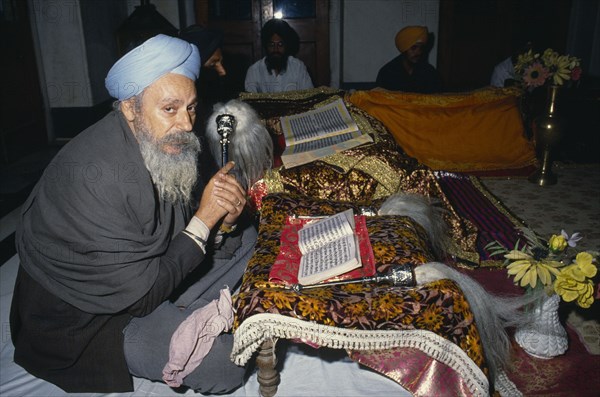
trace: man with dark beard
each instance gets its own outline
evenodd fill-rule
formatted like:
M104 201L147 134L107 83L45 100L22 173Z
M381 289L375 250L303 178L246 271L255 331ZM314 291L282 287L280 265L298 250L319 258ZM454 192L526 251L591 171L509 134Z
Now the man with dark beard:
M245 88L246 92L267 93L307 89L313 88L313 83L303 62L294 57L299 48L299 37L295 30L286 22L280 19L270 19L263 27L261 31L261 43L267 55L249 67L245 81Z
M388 90L429 94L440 92L442 89L441 80L437 71L434 67L427 62L426 52L429 33L427 27L423 26L407 26L399 31L395 38L395 44L401 55L399 55L384 65L379 71L376 80L377 86Z
M195 118L196 90L194 83L200 70L200 57L196 47L180 39L159 34L130 51L111 68L106 79L106 88L117 100L115 110L70 141L53 160L23 206L16 237L20 263L11 309L11 334L15 348L14 360L32 374L55 384L68 392L123 392L133 390L132 375L160 381L168 361L171 337L185 319L218 299L224 287L236 288L256 241L256 230L242 215L246 201L244 189L229 173L235 164L226 164L201 190L197 180L197 159L201 146L192 130ZM242 385L245 370L231 363L232 334L223 333L215 338L207 355L184 379L183 384L201 393L225 393Z

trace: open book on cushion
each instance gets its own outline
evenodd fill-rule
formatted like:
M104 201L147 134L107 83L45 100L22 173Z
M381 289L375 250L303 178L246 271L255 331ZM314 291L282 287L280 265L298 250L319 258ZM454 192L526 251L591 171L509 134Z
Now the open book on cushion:
M373 253L366 225L365 216L361 215L354 215L354 231L360 255L357 265L345 272L346 267L334 269L327 269L327 272L321 273L311 279L305 279L299 278L300 266L303 255L299 243L299 234L304 225L314 222L317 218L288 216L282 229L280 250L269 274L269 281L284 283L290 285L299 283L310 284L325 281L332 281L363 278L372 276L376 273Z

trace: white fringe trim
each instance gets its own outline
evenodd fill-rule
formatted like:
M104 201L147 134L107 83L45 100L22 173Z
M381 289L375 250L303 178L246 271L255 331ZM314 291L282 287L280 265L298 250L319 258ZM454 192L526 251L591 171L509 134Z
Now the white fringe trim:
M495 390L499 393L501 397L523 397L523 395L518 389L514 383L509 379L507 375L504 371L500 371L496 378L495 383Z
M487 378L481 370L466 354L460 347L438 335L429 331L421 330L403 330L374 331L346 329L318 324L276 314L265 313L254 315L244 320L234 334L234 343L230 359L239 366L244 366L264 341L271 338L298 339L324 347L338 349L361 350L380 350L398 347L415 348L455 370L464 380L473 396L489 396L489 383Z

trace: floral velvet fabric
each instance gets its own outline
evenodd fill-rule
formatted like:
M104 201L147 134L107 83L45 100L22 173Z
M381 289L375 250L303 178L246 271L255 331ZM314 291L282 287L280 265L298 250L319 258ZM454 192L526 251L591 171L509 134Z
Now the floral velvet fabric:
M298 292L285 288L280 284L269 282L269 272L279 251L280 234L287 216L291 214L300 215L329 215L351 208L359 212L361 203L342 203L289 194L272 194L264 197L259 226L259 236L255 251L247 267L239 293L234 298L235 319L233 329L237 329L243 321L254 315L264 313L277 314L319 324L350 329L369 330L425 330L433 332L460 347L477 366L487 375L481 342L470 307L463 294L455 283L449 280L442 280L411 288L359 283L308 289ZM411 263L416 266L434 260L424 229L409 218L400 216L373 216L366 219L367 227L373 248L377 272L384 273L398 264Z
M256 182L250 191L251 202L259 212L262 206L262 198L269 193L287 193L304 195L319 199L326 199L347 202L381 202L392 194L399 192L418 193L439 201L445 210L444 217L452 236L451 255L475 262L479 262L479 255L476 248L477 228L471 221L460 216L455 210L443 191L433 171L404 152L384 125L378 120L349 102L343 91L327 88L275 94L242 94L240 99L251 105L258 113L266 125L275 143L275 168L267 172L262 180ZM281 130L280 117L304 112L329 103L339 98L343 98L347 108L361 130L373 137L374 142L327 157L308 164L288 169L281 166L279 157L285 146Z

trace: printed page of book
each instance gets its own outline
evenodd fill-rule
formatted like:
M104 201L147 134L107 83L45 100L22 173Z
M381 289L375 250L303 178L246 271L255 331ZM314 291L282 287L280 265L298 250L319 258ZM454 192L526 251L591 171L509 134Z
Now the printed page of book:
M298 283L298 277L301 257L302 257L298 244L298 234L300 229L305 225L316 221L323 217L316 217L312 218L288 216L281 232L279 252L270 270L269 277L270 282L292 285ZM356 279L373 276L376 272L375 259L366 224L366 217L362 215L355 215L354 220L356 228L355 233L358 237L358 242L362 266L356 268L342 274L333 276L323 282Z
M286 146L290 146L324 137L344 134L358 130L358 126L348 111L342 99L341 98L329 104L310 111L298 114L282 117L281 120L282 131L285 138Z
M360 258L356 243L356 238L353 234L343 236L325 245L321 246L302 255L300 262L298 277L298 282L305 285L317 283L334 276L342 274L361 266Z
M315 141L303 143L299 145L290 146L285 149L281 156L281 160L286 169L290 169L297 166L310 163L310 162L365 144L374 142L370 136L359 131L355 131L350 133Z
M351 209L308 223L300 230L298 235L299 239L298 243L301 253L306 254L310 251L318 249L336 240L348 235L352 236L354 233L354 214L352 208Z
M322 281L330 277L341 274L361 266L360 256L357 239L355 233L354 214L352 209L347 210L305 225L299 232L298 246L302 254L299 270L298 279L301 284L310 284Z

